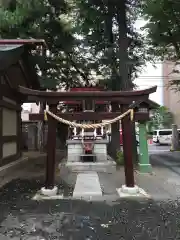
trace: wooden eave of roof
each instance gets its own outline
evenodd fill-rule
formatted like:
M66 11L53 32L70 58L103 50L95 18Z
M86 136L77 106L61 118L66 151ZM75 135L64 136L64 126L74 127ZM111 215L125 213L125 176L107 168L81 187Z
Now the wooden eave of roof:
M152 93L156 92L157 86L154 86L143 90L129 91L95 91L73 92L57 92L53 91L49 92L45 91L34 90L22 87L19 87L19 91L23 94L25 94L31 96L36 96L59 97L63 97L63 96L72 98L75 97L112 97L131 97L135 96L148 95Z
M25 85L30 88L39 89L40 89L40 85L36 71L35 66L33 66L33 63L30 63L28 58L30 54L28 45L16 44L3 44L5 45L0 44L0 71L3 72L7 72L10 67L16 64L18 65L21 70L23 74L24 78ZM17 76L16 81L18 78ZM13 81L15 80L14 78Z
M51 103L56 103L60 101L75 100L92 99L100 101L117 101L121 103L122 104L131 104L133 100L134 101L138 101L139 100L144 101L148 99L149 95L150 94L156 91L157 87L157 86L152 87L144 90L134 91L98 91L70 92L56 92L50 91L52 92L41 91L29 89L21 86L19 86L19 93L24 97L25 97L27 102L37 101L41 101Z
M0 71L5 71L12 65L13 65L18 62L22 55L24 51L24 46L22 45L4 45L0 45Z

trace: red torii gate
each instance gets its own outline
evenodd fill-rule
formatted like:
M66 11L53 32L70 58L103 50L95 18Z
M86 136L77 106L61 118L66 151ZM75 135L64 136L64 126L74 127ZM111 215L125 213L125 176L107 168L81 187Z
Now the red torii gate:
M22 96L25 102L43 102L49 104L49 110L53 113L57 115L62 118L70 120L80 120L87 119L94 120L111 119L118 116L123 113L127 111L129 105L134 102L148 100L149 94L154 93L157 87L155 86L148 89L136 91L92 91L76 92L53 92L39 91L26 88L22 87L19 87L19 92ZM121 112L103 112L99 113L95 112L67 113L57 113L57 104L61 101L81 101L85 99L97 101L101 101L118 102L121 106ZM127 187L134 188L134 174L133 161L132 122L129 115L128 115L122 119L123 139L124 161L125 175L125 183ZM46 178L45 189L52 189L54 186L55 162L56 140L56 127L57 121L52 117L48 115L48 132L47 155L47 159ZM134 114L135 120L147 120L149 116L149 112L138 112ZM43 120L44 118L44 114L31 114L30 119Z

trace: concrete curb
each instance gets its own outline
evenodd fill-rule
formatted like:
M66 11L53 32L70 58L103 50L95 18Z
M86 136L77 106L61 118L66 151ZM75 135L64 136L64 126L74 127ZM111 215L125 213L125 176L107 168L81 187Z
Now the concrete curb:
M25 164L28 162L29 158L27 157L22 157L17 160L4 166L0 167L0 177L5 177L5 175L7 175L13 171L18 170L18 169L21 165L21 170L24 164L24 167L26 166Z
M26 155L21 157L17 160L5 165L1 167L0 168L0 177L1 177L6 174L7 174L12 171L16 170L18 170L16 171L21 170L30 166L30 165L37 164L38 164L45 161L44 160L45 155L43 155L45 154L39 155L35 157L27 156Z

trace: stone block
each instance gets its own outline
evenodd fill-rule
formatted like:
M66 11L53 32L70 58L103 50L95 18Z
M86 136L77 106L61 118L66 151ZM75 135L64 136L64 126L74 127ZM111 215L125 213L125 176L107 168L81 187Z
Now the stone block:
M94 144L94 148L97 149L107 149L107 145L105 144Z
M94 154L99 155L106 155L107 157L107 151L104 149L97 149L99 150L95 149L94 150Z
M78 174L76 183L75 188L73 193L73 197L78 198L90 196L102 196L102 192L99 180L98 174L95 172L90 172L86 173L82 173Z
M96 156L97 162L106 162L107 160L107 154L98 153L98 155L96 152Z
M83 152L83 150L81 149L73 149L75 150L68 149L68 154L82 154Z
M82 162L71 162L67 161L66 166L67 167L73 172L77 172L94 171L99 172L114 173L116 170L116 163L114 162L109 161L103 162L88 163Z
M79 155L71 154L67 156L69 157L68 158L67 161L70 162L79 162L80 160L80 155L78 154Z
M82 149L82 146L79 144L75 144L71 145L68 145L68 149Z

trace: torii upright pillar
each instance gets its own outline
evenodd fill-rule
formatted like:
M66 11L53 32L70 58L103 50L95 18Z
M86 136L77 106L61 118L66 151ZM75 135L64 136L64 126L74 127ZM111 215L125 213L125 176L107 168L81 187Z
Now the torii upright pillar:
M121 188L117 190L120 196L120 197L127 196L138 196L140 192L139 189L139 187L135 185L134 174L133 155L133 139L132 137L133 123L129 113L122 120L122 124L123 144L124 159L125 179L125 183ZM127 111L127 109L128 109L126 105L122 105L121 108L123 113Z
M132 122L130 118L130 116L129 114L123 118L122 121L122 128L123 144L124 160L125 178L125 187L130 188L134 188L134 175L133 156L133 148L132 129ZM125 106L123 106L121 107L123 112L127 111L127 107Z
M56 149L56 132L57 122L53 117L49 115L48 118L48 129L47 148L47 154L46 171L45 188L44 186L41 190L41 192L43 195L52 196L56 195L58 191L58 189L55 185L55 167ZM52 113L56 114L57 110L57 105L55 104L51 105L49 105L49 109Z

